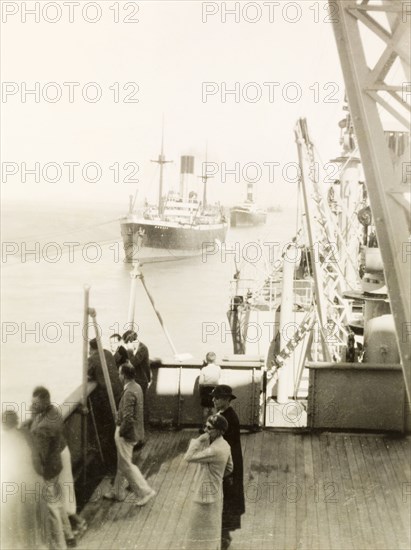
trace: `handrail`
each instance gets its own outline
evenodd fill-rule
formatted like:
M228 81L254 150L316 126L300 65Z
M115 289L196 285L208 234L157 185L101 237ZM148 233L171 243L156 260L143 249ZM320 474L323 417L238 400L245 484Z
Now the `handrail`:
M402 370L401 364L383 363L345 363L323 362L307 362L305 366L312 369L326 369L349 370Z

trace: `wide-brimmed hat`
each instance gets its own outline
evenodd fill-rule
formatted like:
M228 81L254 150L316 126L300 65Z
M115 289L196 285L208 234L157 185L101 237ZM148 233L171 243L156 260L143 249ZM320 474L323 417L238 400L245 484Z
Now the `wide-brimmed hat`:
M228 385L221 384L221 385L216 386L212 392L211 391L211 396L217 398L224 397L228 397L232 399L236 399L236 397L232 392L232 388Z

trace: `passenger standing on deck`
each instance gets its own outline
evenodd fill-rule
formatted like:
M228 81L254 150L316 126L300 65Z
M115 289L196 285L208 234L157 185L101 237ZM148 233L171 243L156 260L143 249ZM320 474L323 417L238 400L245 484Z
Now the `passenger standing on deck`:
M232 475L224 481L223 486L224 497L221 542L222 550L226 550L230 546L231 540L230 532L241 528L241 516L245 511L245 505L243 479L243 461L240 434L240 425L238 417L236 413L229 403L237 397L232 392L232 388L227 385L219 385L213 390L212 395L215 406L219 414L225 418L228 424L228 427L223 437L230 445L233 462L233 470Z
M211 393L219 383L221 374L221 368L216 363L216 354L213 352L207 352L205 364L200 371L199 384L199 388L201 404L203 408L203 423L212 414L214 405L212 400Z
M97 382L99 395L104 401L108 402L108 398L107 389L102 366L98 350L97 340L94 337L89 343L88 374L88 378ZM114 396L115 403L118 405L122 392L122 386L119 377L117 368L112 354L104 348L103 351Z
M111 408L99 353L96 338L92 338L89 343L88 374L88 379L97 382L97 387L90 397L90 401L96 422L101 445L105 452L105 463L112 472L116 471L116 462L117 454L112 445L115 431L115 422ZM121 396L123 388L119 377L118 370L113 357L109 350L103 350L116 406L118 406Z
M116 334L111 335L109 341L110 339L110 346L111 352L114 358L115 363L118 369L120 365L128 360L128 354L123 344L124 344L122 338L119 334L115 333Z
M135 374L134 367L128 362L120 366L119 372L120 380L125 387L119 405L117 425L115 433L115 442L117 450L117 471L112 491L104 495L105 498L118 501L123 501L126 495L125 490L126 481L138 500L133 503L140 506L145 505L156 493L148 484L137 466L132 463L133 446L144 437L143 412L143 397L141 388L135 381Z
M64 512L63 520L65 522L67 516L70 523L70 529L64 522L66 541L69 547L76 545L75 537L84 532L87 527L86 521L77 514L77 507L72 468L71 453L64 435L64 429L61 416L58 410L52 407L51 411L57 415L57 422L61 423L60 450L62 469L59 475L59 483L61 490L61 496ZM43 387L37 387L33 393L33 400L44 395L45 403L50 403L50 395L47 389ZM30 426L31 433L36 426L36 424L42 417L37 414Z
M225 418L219 415L213 415L208 418L205 427L206 432L197 438L190 441L189 447L184 457L185 461L199 464L194 480L193 487L194 497L190 509L190 516L184 549L191 550L199 549L204 550L219 550L221 539L222 508L223 500L222 486L223 478L231 472L233 468L229 444L222 437L228 426Z
M149 413L147 403L147 390L151 381L151 373L149 357L149 352L147 346L139 340L136 332L129 330L124 333L123 340L127 349L128 357L129 360L134 367L135 371L135 380L140 386L142 388L144 400L144 424L146 428L148 427Z
M128 329L123 336L123 340L128 352L128 358L135 370L135 380L142 388L144 397L145 397L148 386L151 380L151 375L149 359L149 354L147 346L140 341L136 332Z
M62 470L60 474L59 480L62 490L63 507L68 516L71 526L73 539L84 533L87 528L87 522L77 514L77 506L73 475L72 470L72 462L69 447L64 437L63 436L62 443L64 446L61 453L62 465ZM75 545L75 540L72 540L70 544Z
M31 449L25 432L18 429L18 417L14 410L5 410L2 415L2 429L1 440L2 446L1 467L2 487L1 518L1 548L29 549L46 548L45 517L47 512L45 500L41 495L43 480L33 467Z
M23 423L22 427L28 430L31 437L33 462L35 470L44 479L44 486L42 492L47 504L50 539L50 547L54 549L65 549L69 546L75 546L75 541L67 513L64 508L64 500L62 496L61 475L63 467L61 452L66 444L63 434L63 421L59 410L51 404L50 393L44 386L34 388L31 407L32 413L31 419Z

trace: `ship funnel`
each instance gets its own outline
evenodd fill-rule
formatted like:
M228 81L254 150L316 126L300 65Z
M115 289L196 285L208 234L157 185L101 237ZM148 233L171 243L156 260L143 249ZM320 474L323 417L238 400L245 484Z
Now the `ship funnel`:
M254 184L251 182L247 182L247 201L254 202Z
M193 190L194 177L194 156L185 155L181 156L180 165L180 187L179 191L182 198L187 197L189 190Z
M181 156L180 171L181 174L194 174L194 156Z

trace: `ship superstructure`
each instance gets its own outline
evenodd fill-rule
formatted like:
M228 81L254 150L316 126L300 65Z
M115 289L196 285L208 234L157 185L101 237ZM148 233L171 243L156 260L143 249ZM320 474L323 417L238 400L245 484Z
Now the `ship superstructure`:
M247 193L246 200L242 203L236 205L230 209L230 223L232 227L241 226L251 226L262 225L266 223L267 215L267 210L258 207L255 201L254 190L254 184L251 182L247 182Z
M201 178L203 183L203 200L201 201L196 191L188 189L194 173L194 156L181 156L180 183L179 192L170 191L164 196L163 187L163 168L166 163L172 162L165 159L162 139L161 152L157 160L153 161L159 164L160 170L158 204L154 206L147 205L142 215L138 215L135 210L131 199L128 214L120 221L126 261L130 263L148 258L166 258L171 259L200 254L205 243L224 243L228 227L222 207L218 204L207 204L207 181L210 177L204 173Z

